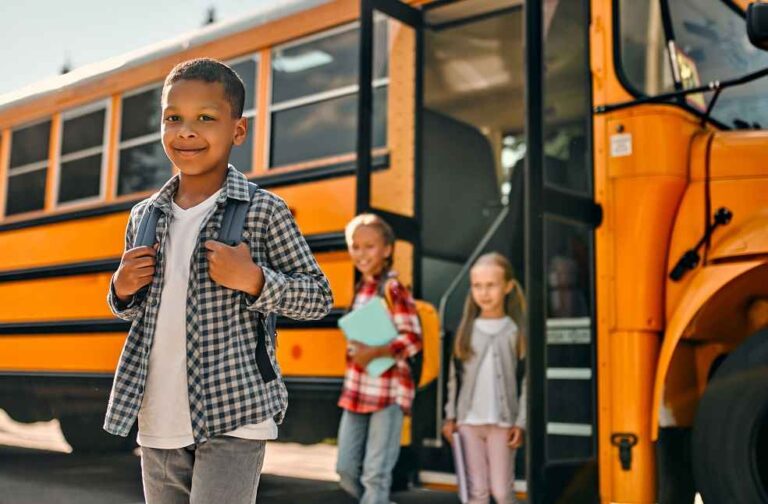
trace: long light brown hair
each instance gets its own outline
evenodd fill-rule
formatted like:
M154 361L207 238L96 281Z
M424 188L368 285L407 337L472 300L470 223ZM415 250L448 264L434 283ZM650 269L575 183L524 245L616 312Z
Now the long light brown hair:
M525 337L524 333L526 310L527 312L525 297L521 285L515 278L512 266L508 259L499 253L493 252L480 256L473 265L473 268L482 265L498 266L503 270L505 284L511 281L513 285L512 289L505 299L505 313L516 323L518 332L517 345L518 358L522 358L525 354ZM473 356L471 346L471 337L474 323L482 311L474 300L470 289L465 302L462 318L454 342L454 355L463 362Z

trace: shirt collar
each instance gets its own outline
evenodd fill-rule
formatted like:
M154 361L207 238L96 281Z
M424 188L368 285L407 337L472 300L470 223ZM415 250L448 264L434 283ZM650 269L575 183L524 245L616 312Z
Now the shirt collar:
M217 205L222 205L230 198L243 201L249 201L248 180L244 174L237 170L232 164L228 165L226 178L220 194L216 199ZM165 183L161 189L150 197L149 203L165 212L170 212L172 199L178 188L180 175L178 173Z

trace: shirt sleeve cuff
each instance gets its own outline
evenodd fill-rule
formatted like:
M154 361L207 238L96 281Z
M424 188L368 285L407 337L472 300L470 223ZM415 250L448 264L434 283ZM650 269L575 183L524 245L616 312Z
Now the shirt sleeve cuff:
M112 280L110 283L110 304L114 306L117 311L124 311L134 307L136 303L136 296L132 296L128 302L121 301L117 295L114 287L114 283Z
M273 313L280 303L285 285L285 280L283 276L276 272L266 267L261 267L264 278L264 284L261 292L257 297L245 294L246 309L253 311L258 311L264 314Z

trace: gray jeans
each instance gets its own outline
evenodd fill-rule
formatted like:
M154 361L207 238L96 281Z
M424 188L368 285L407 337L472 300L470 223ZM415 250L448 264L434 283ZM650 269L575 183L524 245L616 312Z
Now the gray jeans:
M226 436L217 436L204 443L176 449L141 448L141 462L144 493L146 504L212 504L216 503L241 504L254 504L265 452L266 441L243 439Z
M338 436L338 451L337 472L340 477L340 486L348 493L359 500L363 504L389 504L390 489L392 478L392 471L397 461L400 449L400 439L403 420L403 413L399 406L395 404L370 414L359 414L345 410L342 415Z

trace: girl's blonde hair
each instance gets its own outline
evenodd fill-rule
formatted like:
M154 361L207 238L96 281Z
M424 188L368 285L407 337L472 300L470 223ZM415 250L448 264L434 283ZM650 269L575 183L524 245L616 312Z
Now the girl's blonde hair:
M393 259L396 237L394 232L390 225L382 218L377 215L370 213L364 213L353 218L345 227L345 237L347 245L351 246L354 234L359 227L370 227L378 231L381 236L384 240L385 244L392 247L390 256L386 258L384 266L380 276L380 282L385 282L393 266Z
M503 269L505 283L512 281L513 287L505 301L505 313L513 319L517 326L518 331L517 346L518 358L522 358L525 354L525 316L527 311L525 297L521 285L515 278L512 266L508 259L499 253L493 252L479 256L472 268L482 265L498 266ZM454 355L463 362L473 356L471 346L471 336L474 324L481 311L479 306L475 302L470 291L467 296L461 321L454 340Z

